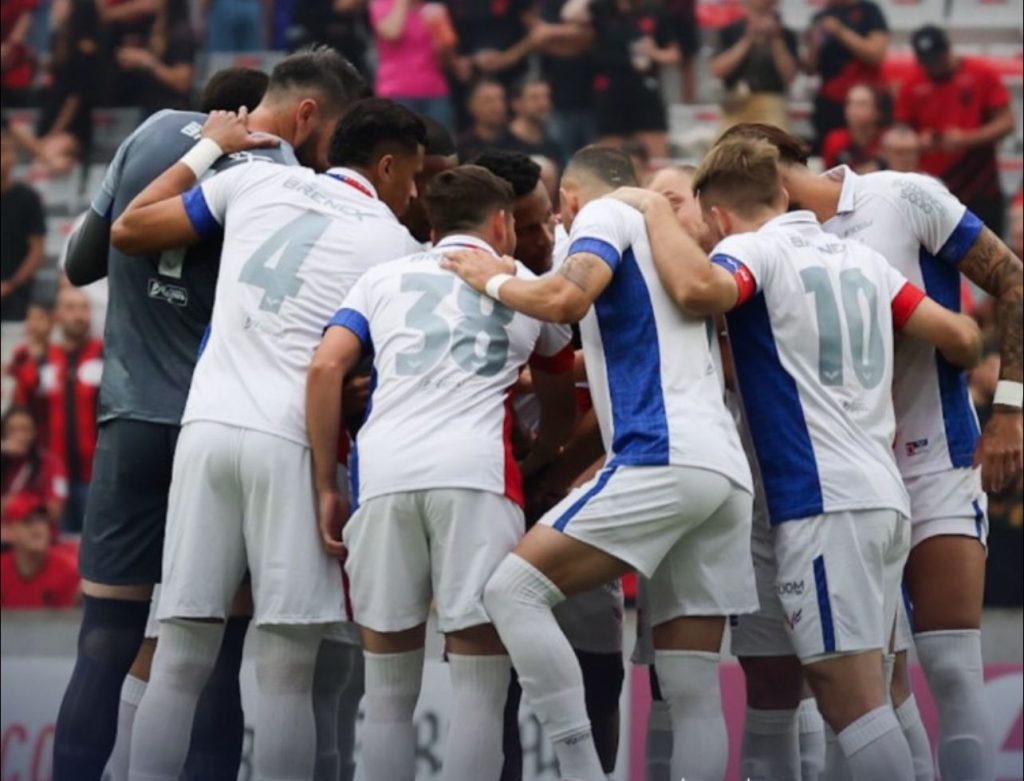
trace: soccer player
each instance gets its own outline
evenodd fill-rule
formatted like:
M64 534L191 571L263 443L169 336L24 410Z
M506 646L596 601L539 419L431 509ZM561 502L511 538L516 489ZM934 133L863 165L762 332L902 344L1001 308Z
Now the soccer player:
M425 193L434 177L445 171L450 170L458 165L458 158L455 140L447 129L437 121L424 115L419 115L427 130L423 167L416 179L417 194L400 220L408 229L415 241L421 244L423 249L429 249L431 227L424 200Z
M576 654L583 676L588 713L598 753L605 771L611 773L614 769L619 739L619 700L623 681L622 644L623 595L620 581L616 580L566 600L555 608L555 616ZM475 162L511 184L515 198L513 205L516 239L516 255L528 269L543 276L565 260L564 245L559 257L553 257L555 220L550 197L541 179L541 167L524 153L489 149L476 158ZM577 469L556 462L548 468L571 472L567 480L575 480L600 457L600 434L591 413L579 406L577 425L567 458L574 462L572 451L596 449L598 453ZM518 715L521 690L516 679L510 690L510 702L506 712L506 766L502 776L504 781L521 777L521 747L518 726ZM525 394L516 399L515 407L517 422L535 432L539 405L534 394ZM545 497L527 497L526 518L528 529L548 509L568 492L566 488L551 502ZM545 484L534 480L529 488L541 489ZM592 437L594 444L578 440ZM508 756L514 746L519 755Z
M122 683L141 646L153 584L159 582L167 498L175 442L201 338L210 319L220 242L213 241L185 251L175 250L135 259L109 246L110 226L139 192L197 142L205 115L167 110L154 115L121 145L82 225L70 241L66 271L72 284L83 285L108 276L111 302L104 335L106 364L100 390L99 439L82 539L80 569L83 576L83 614L77 661L57 719L54 746L54 781L98 781L114 743ZM215 171L260 157L285 163L317 165L339 115L363 83L344 58L327 49L291 54L275 67L262 102L249 116L249 128L278 136L280 145L255 151L242 150L215 163ZM211 719L223 727L204 734L233 735L229 745L214 748L212 761L223 761L208 772L226 777L237 771L244 728L238 694ZM230 622L225 649L240 649L246 622ZM227 664L226 681L237 679L237 666ZM132 692L137 696L144 682L138 681Z
M882 253L896 269L948 309L959 312L962 275L994 297L1001 355L1000 382L993 413L981 436L963 373L928 346L914 340L898 341L893 392L897 421L896 457L911 499L912 537L904 581L914 609L913 640L940 714L939 770L950 781L994 777L996 737L985 695L980 630L986 554L987 518L985 492L997 490L1020 474L1022 459L1021 383L1024 378L1024 341L1021 324L1024 269L1019 258L936 180L920 175L890 172L857 175L843 166L819 178L806 167L806 153L800 141L770 126L739 125L725 135L762 138L779 148L782 180L794 201L813 211L829 233L858 240ZM892 699L915 752L919 778L931 777L931 753L905 674L897 675ZM896 669L905 671L905 653Z
M225 228L212 324L193 377L174 463L158 617L163 622L150 681L139 708L132 741L130 779L176 779L183 765L197 697L215 661L233 596L247 571L251 572L257 651L257 686L255 772L259 778L310 779L316 759L311 689L314 665L324 625L343 618L340 571L319 545L309 449L305 431L305 377L322 325L364 270L399 255L407 247L408 233L395 217L407 207L423 157L424 126L413 113L386 100L360 100L344 116L331 140L328 173L259 163L230 170L193 187L204 162L192 151L147 187L113 226L112 240L123 252L142 253L194 244ZM208 163L219 151L198 149ZM233 126L245 133L239 117Z
M840 240L824 232L811 212L786 213L788 199L777 172L778 151L767 142L735 139L717 144L697 170L693 183L713 234L726 237L714 248L710 264L678 251L678 262L658 266L663 281L683 310L705 314L726 313L736 375L764 489L772 530L777 571L775 586L794 647L826 721L836 733L854 780L915 778L912 757L895 714L884 698L882 655L890 637L899 595L899 580L910 542L909 501L890 447L896 430L890 389L893 370L893 328L937 346L948 360L968 367L980 360L980 331L970 318L952 313L931 300L875 252L856 242ZM790 741L788 754L762 778L788 777L799 766L796 740ZM658 247L669 233L652 233ZM677 229L679 248L690 240ZM795 709L789 712L795 738Z
M330 322L309 374L307 408L325 546L340 556L342 524L355 616L362 632L366 658L366 719L361 740L367 781L412 781L415 775L415 733L411 719L422 680L425 624L433 595L437 605L440 629L445 635L453 689L453 710L462 726L450 731L442 773L447 780L498 778L501 769L502 718L511 665L483 607L483 587L499 562L518 542L524 531L520 470L511 453L511 392L522 366L530 361L542 407L538 440L522 468L527 473L553 458L572 429L572 352L569 330L522 316L479 295L440 265L446 248L472 247L497 256L515 251L511 185L478 166L464 166L437 176L425 196L436 248L371 270L358 282ZM375 383L369 414L357 437L357 449L351 458L355 514L348 521L333 465L341 407L341 383L364 354L373 354Z
M605 777L591 737L579 666L551 611L565 597L596 587L635 569L650 578L657 674L672 708L675 743L672 775L692 779L722 778L728 751L718 680L719 653L726 616L756 609L750 550L750 473L735 426L723 402L708 343L705 320L682 314L657 280L644 219L634 209L606 196L619 186L637 184L630 158L616 150L588 146L571 158L561 183L562 216L570 230L571 249L558 273L534 280L512 278L501 264L478 253L452 253L449 262L469 283L511 309L554 322L580 322L588 377L607 453L606 468L547 513L497 569L485 591L485 604L520 675L523 690L553 743L563 779L591 781Z

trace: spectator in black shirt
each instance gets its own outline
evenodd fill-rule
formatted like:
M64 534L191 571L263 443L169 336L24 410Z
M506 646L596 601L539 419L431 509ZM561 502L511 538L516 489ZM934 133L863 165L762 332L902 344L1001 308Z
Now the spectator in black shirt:
M83 157L90 145L92 134L92 110L99 57L99 15L94 0L72 0L54 9L63 13L56 17L52 56L45 78L41 109L34 133L25 128L14 128L20 143L51 171L58 174L66 173Z
M856 84L881 85L881 67L888 48L888 26L884 15L876 3L865 0L828 0L825 8L814 16L808 32L806 68L809 73L821 75L821 87L815 99L813 119L818 146L830 131L843 126L845 122L844 109L847 93Z
M700 52L701 42L700 30L696 12L697 0L665 0L665 5L672 23L675 39L679 45L681 56L680 62L681 98L684 103L695 103L697 96L697 75L695 66L696 60Z
M125 45L118 49L116 55L118 65L122 70L118 84L117 105L141 106L147 115L161 109L189 109L196 46L190 24L187 0L165 0L144 45Z
M563 9L563 19L590 24L595 31L595 99L598 135L606 143L616 145L630 139L640 140L646 146L652 158L667 157L667 119L659 77L660 66L680 63L681 56L670 18L662 6L642 0L570 0Z
M508 90L526 75L529 65L527 58L534 46L529 31L537 22L536 0L445 0L458 41L453 68L452 98L458 110L457 122L460 128L465 127L470 120L465 111L468 89L475 79L484 76L496 79Z
M540 68L551 87L553 104L552 131L561 145L563 159L567 159L577 150L593 142L596 136L596 126L593 99L594 66L591 51L594 39L593 29L586 25L562 21L562 10L568 0L541 0L540 21L531 31L535 49L540 53Z
M531 156L541 156L551 160L561 167L564 162L560 146L546 128L552 109L551 86L540 76L528 77L513 88L511 104L514 116L509 126L507 135L502 139L501 147Z
M720 30L718 49L710 65L712 74L723 81L726 91L723 104L727 125L745 122L761 122L785 128L788 124L786 105L787 90L799 69L797 36L792 30L783 26L777 10L778 0L747 0L745 17Z
M0 312L2 351L1 362L6 364L10 357L9 353L20 339L31 297L34 278L43 262L46 227L42 204L38 195L31 187L14 179L13 172L16 161L13 139L5 123L0 134Z
M367 51L371 37L366 0L294 0L292 23L288 31L290 50L313 44L323 44L335 49L348 59L365 78L369 79L370 73L367 62Z
M483 78L474 83L471 88L468 101L468 111L471 118L471 125L458 139L459 159L466 160L473 158L486 148L499 145L505 138L507 131L507 110L505 89L500 82L489 78Z

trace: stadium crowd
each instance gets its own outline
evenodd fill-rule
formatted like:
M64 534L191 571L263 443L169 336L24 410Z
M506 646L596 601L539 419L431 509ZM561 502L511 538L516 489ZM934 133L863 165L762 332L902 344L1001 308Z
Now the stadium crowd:
M882 6L862 0L831 0L800 29L785 27L774 0L746 0L729 6L729 15L713 30L701 27L696 0L539 0L422 2L415 0L337 0L333 2L207 0L191 5L185 0L10 0L2 11L4 125L0 142L3 357L2 475L0 605L4 609L73 607L83 602L78 565L80 544L85 579L123 589L142 571L148 577L154 562L111 563L106 535L124 534L124 526L90 531L87 515L164 514L169 486L173 524L176 496L169 477L174 440L152 449L150 462L131 466L117 462L117 453L139 452L140 442L155 442L154 433L114 425L132 417L133 404L152 411L151 423L177 428L181 413L170 414L175 399L159 398L158 375L176 376L170 385L181 385L181 367L195 360L188 347L207 343L212 300L196 301L201 284L213 289L209 270L197 272L202 245L187 255L179 248L226 223L229 214L245 220L245 196L226 189L246 166L238 165L212 179L225 183L222 190L199 177L220 155L203 162L196 153L186 165L196 175L187 180L164 170L180 153L148 170L140 152L132 159L131 135L114 156L90 209L78 219L55 285L36 284L46 271L47 209L32 180L73 178L96 161L94 112L110 106L138 110L139 137L152 141L169 115L164 110L202 112L187 115L191 124L173 128L175 149L183 133L189 140L217 138L216 150L318 170L346 171L335 176L352 191L337 198L379 197L381 214L400 216L392 247L390 234L373 233L373 247L361 250L367 258L392 259L430 243L432 231L464 240L469 217L479 220L489 204L507 207L515 216L511 243L531 278L551 279L552 258L567 251L569 222L586 207L571 202L573 182L597 171L621 184L640 186L664 195L685 231L696 239L707 231L694 195L694 177L703 177L706 198L715 190L716 176L730 176L729 161L691 166L686 162L702 163L699 155L681 155L670 130L670 104L696 101L703 64L720 84L721 129L771 126L783 135L767 134L792 203L812 210L813 187L801 191L799 173L811 152L812 168L826 170L844 166L858 174L886 171L933 176L977 219L976 237L986 225L1019 258L1024 255L1024 192L1006 198L999 176L999 146L1017 127L1009 94L1000 73L984 59L959 55L942 26L924 25L909 38L915 61L894 83L886 66L890 34ZM210 718L202 686L185 685L169 649L159 658L146 700L140 690L130 710L141 702L135 737L127 745L109 735L83 730L80 700L115 690L123 708L130 688L103 678L119 667L122 680L136 654L122 637L124 663L98 662L82 651L59 722L55 777L64 781L102 771L111 752L125 774L131 756L133 779L163 778L156 769L148 776L134 766L140 756L155 768L165 758L151 744L157 735L172 749L187 749L192 716ZM580 430L552 434L547 374L565 357L568 331L540 331L520 362L533 355L519 385L535 401L517 400L513 439L527 476L520 500L532 522L562 498L571 485L582 483L602 454L589 448ZM151 256L153 269L144 272L147 297L182 310L189 338L176 341L167 325L156 343L143 346L129 333L138 322L138 312L119 298L113 274L107 290L106 241L101 268L82 269L83 244L96 236L98 216L106 220L106 235L112 242L111 257ZM958 281L955 298L939 302L970 314L980 330L981 355L967 377L970 399L983 431L993 414L1001 373L1000 355L1006 355L1007 327L996 280L989 287L966 277ZM993 605L1024 605L1020 583L1023 480L1019 467L1006 481L991 480L987 514L990 537L984 601ZM592 681L621 675L621 636L615 653L585 641L573 644L587 690L587 710L600 763L606 773L614 761L615 705L591 700ZM363 750L381 778L401 778L406 757L399 751L388 757L388 746L407 738L389 724L402 720L387 709L404 710L394 701L370 700L378 733L364 733ZM273 746L266 740L257 761L265 770L293 755L296 749L279 748L301 731L304 723L287 724L282 720L296 711L283 687L266 686L261 734L277 734ZM301 94L308 82L325 91L316 65L290 72L287 65L322 56L324 49L344 56L335 110L281 102L277 93ZM188 654L213 643L211 659L184 659L197 664L218 661L206 690L222 684L220 667L229 645L241 653L241 641L232 635L231 618L226 632L204 637L192 626L190 635L171 621L164 647ZM373 305L338 318L320 350L336 349L332 366L348 361L353 372L366 342ZM266 675L280 674L282 654L297 659L313 648L308 669L312 688L313 660L346 644L337 638L303 647L308 638L266 631L261 638L267 646ZM374 666L368 677L381 690L407 671L382 666L380 659L413 653L382 618L375 640L362 639ZM293 51L271 75L257 69L237 66L220 70L198 84L202 62L218 53ZM280 475L298 465L306 472L317 468L321 523L343 511L323 506L325 492L320 484L323 454L347 450L348 442L312 439L312 460L291 459L282 447L275 469ZM813 76L815 87L809 137L800 142L783 132L792 128L789 93L795 79ZM241 277L266 291L260 309L274 312L275 298L296 295L279 267L246 265ZM135 596L101 590L86 593L85 625L109 627L130 619L99 603L129 602L149 606ZM194 778L218 778L233 761L217 744L206 757L194 736L187 760ZM452 624L449 657L454 672L466 659L491 653L487 638L463 635L464 626ZM110 488L134 469L166 474L166 483L141 481L133 506L114 507ZM587 340L574 335L578 355L565 366L577 385L578 428L584 427L590 407L583 361ZM495 598L487 603L514 661L523 653L508 627L525 616ZM590 759L576 756L571 742L556 740L565 775L589 779ZM521 306L500 298L513 309L547 320L575 322L590 308L565 313L526 301ZM271 585L258 583L260 562L249 552L258 629L263 607L276 599ZM344 410L365 404L371 380L367 376L345 386ZM197 390L217 386L208 375L198 373L188 403L217 406L210 393ZM201 481L179 486L177 516L189 514L182 507L205 496ZM621 158L586 155L590 145L623 153L636 177L612 175ZM277 185L307 194L315 189L313 173L305 184L281 165ZM372 562L372 550L383 538L356 539L346 539L351 556ZM500 286L475 285L472 259L452 265L472 285L498 301ZM332 767L316 769L318 779L344 777L345 751L336 745ZM632 207L645 210L654 262L658 262L650 206L640 195L626 193ZM473 763L488 755L485 712L481 714L483 748L465 761L462 779L476 777ZM151 379L141 383L124 357L145 352ZM955 764L965 756L959 747L947 756L943 772L956 780L972 778ZM339 431L340 406L332 414L310 419L310 429ZM699 715L689 714L692 735L676 734L677 748L700 737ZM678 69L679 95L666 102L665 73ZM295 222L294 231L314 231L313 241L332 242L331 231ZM373 581L350 560L350 575L365 594ZM396 159L396 173L377 171L383 145ZM851 761L855 778L868 777L881 766ZM158 729L170 711L156 709L174 709L179 736ZM287 248L289 239L263 235L271 253ZM460 163L475 164L463 180L444 177ZM356 611L375 618L379 605L357 599ZM495 222L487 236L500 256L502 231ZM182 546L197 543L180 524L173 529ZM668 674L665 702L683 697ZM180 591L163 598L168 605L192 604ZM344 735L342 704L328 720ZM779 672L745 667L749 681ZM419 162L401 162L409 146L420 149ZM530 700L537 700L537 681L522 681ZM176 559L204 563L194 547ZM558 616L571 640L574 615ZM505 696L508 668L498 668L501 695ZM627 600L635 598L636 584L631 575L626 584ZM503 779L516 777L507 752ZM617 268L594 243L590 253ZM392 102L356 102L372 94ZM745 300L742 274L738 274L739 304ZM323 707L314 700L319 733ZM266 715L274 704L279 708L277 722ZM911 728L900 721L914 752ZM835 712L822 703L822 712L829 721ZM755 143L742 154L764 153ZM191 368L186 372L181 397L187 392ZM236 584L224 584L229 603ZM979 536L985 511L977 507ZM596 597L598 606L607 605L608 593ZM415 180L415 189L402 193L401 186ZM212 354L225 349L213 337ZM519 696L515 683L509 689L510 701ZM250 255L259 256L264 246L257 243ZM341 344L354 333L359 344ZM310 399L314 398L314 372L310 376ZM225 662L227 678L238 669ZM279 617L288 606L274 605ZM667 290L674 290L658 267ZM491 369L474 365L477 375ZM257 403L250 415L263 415ZM503 572L508 579L527 575ZM240 117L222 113L242 109ZM343 684L330 689L337 698ZM475 210L465 206L479 197ZM610 600L622 599L612 588ZM728 197L721 209L733 208ZM271 143L260 133L278 137ZM188 695L175 699L178 688ZM316 757L325 754L318 742ZM90 502L90 486L98 486ZM205 281L189 274L207 274ZM703 672L690 666L689 675Z

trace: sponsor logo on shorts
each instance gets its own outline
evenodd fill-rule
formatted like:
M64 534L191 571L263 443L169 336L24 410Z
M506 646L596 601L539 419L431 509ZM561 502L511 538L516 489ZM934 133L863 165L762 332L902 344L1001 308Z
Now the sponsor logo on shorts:
M803 580L795 581L776 583L776 591L779 596L789 596L794 595L798 596L803 594L805 589L805 584Z
M929 440L926 438L925 438L905 443L906 454L909 458L927 452L929 445Z
M151 298L164 301L175 306L184 307L188 305L189 299L188 290L183 287L171 284L152 278L149 279L148 296Z
M802 608L788 615L786 620L791 630L795 629L797 624L802 620Z

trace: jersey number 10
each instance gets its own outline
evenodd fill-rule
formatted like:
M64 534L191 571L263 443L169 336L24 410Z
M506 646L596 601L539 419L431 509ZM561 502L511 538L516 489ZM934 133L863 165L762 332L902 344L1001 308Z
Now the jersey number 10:
M840 285L853 368L859 381L866 390L876 387L884 376L885 360L884 346L878 324L878 299L876 286L857 269L848 269L840 272ZM818 267L802 269L800 274L805 290L814 295L819 337L819 377L824 386L842 386L844 382L843 339L840 315L833 287L826 269ZM865 320L861 307L861 295L867 303L869 318Z

